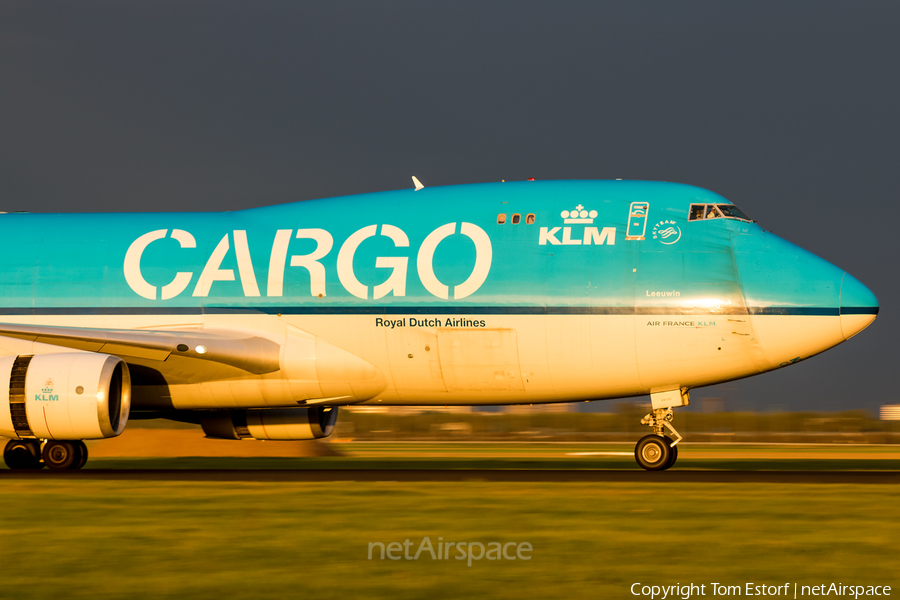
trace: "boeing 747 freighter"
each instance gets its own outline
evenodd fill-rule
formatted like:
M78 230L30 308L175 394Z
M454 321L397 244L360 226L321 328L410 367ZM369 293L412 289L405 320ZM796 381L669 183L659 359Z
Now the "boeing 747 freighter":
M789 366L846 341L868 326L879 312L876 296L851 274L765 230L725 198L692 185L638 181L535 181L424 188L416 181L416 188L220 213L81 214L0 214L0 384L9 394L0 411L0 435L10 438L3 457L11 468L79 469L88 458L83 440L120 436L130 419L164 418L201 424L207 436L231 439L302 440L329 436L341 405L483 405L575 402L650 395L652 408L642 422L651 429L634 448L638 464L648 470L665 470L675 463L680 436L673 424L674 409L688 404L690 390Z

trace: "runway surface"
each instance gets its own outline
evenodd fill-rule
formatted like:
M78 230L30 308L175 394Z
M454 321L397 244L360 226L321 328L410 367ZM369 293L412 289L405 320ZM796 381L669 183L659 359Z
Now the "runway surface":
M203 470L181 469L133 469L129 470L88 469L80 471L0 471L0 480L28 480L155 481L240 482L334 482L349 481L372 482L490 482L529 483L739 483L824 484L900 484L900 472L892 471L738 471L716 470L676 470L661 472L649 472L634 470L468 469L429 470L399 469L294 470L282 469L219 469Z

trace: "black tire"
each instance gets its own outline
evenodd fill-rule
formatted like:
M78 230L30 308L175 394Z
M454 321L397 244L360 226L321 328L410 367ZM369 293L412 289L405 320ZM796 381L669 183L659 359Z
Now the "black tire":
M83 441L77 440L72 442L75 447L78 458L69 469L76 470L83 468L87 461L88 457L88 450Z
M670 465L672 450L665 438L654 434L650 434L640 439L637 443L635 449L635 457L638 464L647 471L658 471L667 469Z
M75 443L70 441L52 440L45 444L42 454L44 464L51 470L64 470L69 469L80 460L79 453Z
M669 446L671 451L671 456L669 460L669 463L666 467L666 469L670 468L674 465L677 460L678 456L678 445L671 445L675 442L668 436L663 436Z
M7 442L4 451L4 461L10 469L40 470L44 466L41 462L41 457L40 442L36 440L11 440Z

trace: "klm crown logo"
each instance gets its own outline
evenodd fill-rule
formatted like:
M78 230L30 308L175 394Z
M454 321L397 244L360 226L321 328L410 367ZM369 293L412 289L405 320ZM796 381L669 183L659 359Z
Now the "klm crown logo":
M587 210L582 204L578 204L573 210L563 210L560 214L566 225L586 225L582 228L568 226L546 227L540 227L538 245L573 245L584 246L615 245L615 227L594 227L586 226L593 224L598 215L598 210Z
M587 211L582 204L578 204L573 211L563 210L560 215L566 224L591 224L598 214L596 210Z
M49 377L41 390L42 394L35 394L34 400L46 402L51 401L59 401L59 394L53 394L53 381Z

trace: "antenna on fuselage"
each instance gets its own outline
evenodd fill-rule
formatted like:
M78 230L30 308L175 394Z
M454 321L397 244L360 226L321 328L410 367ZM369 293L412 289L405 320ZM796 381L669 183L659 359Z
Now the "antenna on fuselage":
M421 190L425 187L419 180L416 176L412 176L412 180L414 184L415 188L415 191Z

